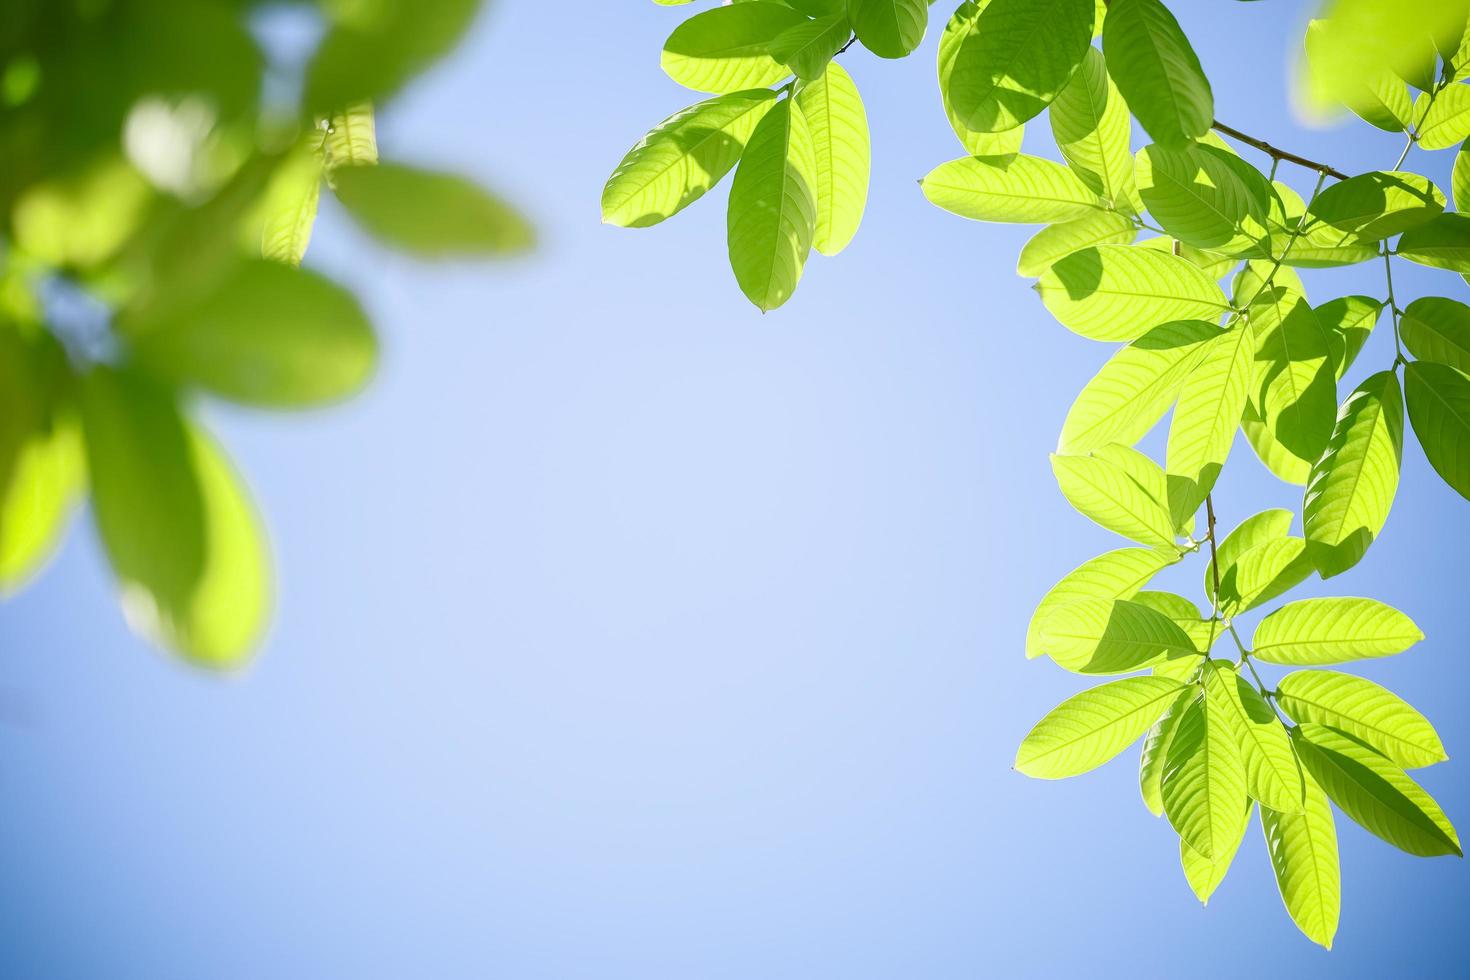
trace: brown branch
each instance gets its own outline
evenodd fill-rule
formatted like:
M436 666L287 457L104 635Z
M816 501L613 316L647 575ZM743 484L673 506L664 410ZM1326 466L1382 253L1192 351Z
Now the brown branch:
M1220 600L1220 585L1217 555L1216 532L1216 521L1211 494L1207 494L1206 500L1207 516L1207 532L1211 553L1210 564L1214 589L1214 597L1217 608Z
M1213 129L1270 155L1273 159L1290 162L1332 177L1339 180L1347 180L1349 176L1330 166L1275 147L1267 142L1248 135L1215 119L1212 123Z

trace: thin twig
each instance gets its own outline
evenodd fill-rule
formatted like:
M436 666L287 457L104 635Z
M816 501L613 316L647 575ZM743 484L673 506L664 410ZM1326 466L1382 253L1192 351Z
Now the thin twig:
M1308 169L1314 170L1340 180L1348 180L1348 175L1330 166L1275 147L1269 143L1244 133L1215 119L1212 124L1213 129L1268 154L1275 160L1291 162Z
M1217 610L1219 605L1220 585L1217 555L1217 548L1215 527L1216 523L1212 500L1212 494L1207 494L1206 498L1207 518L1207 536L1210 546L1210 564L1214 589L1214 599Z

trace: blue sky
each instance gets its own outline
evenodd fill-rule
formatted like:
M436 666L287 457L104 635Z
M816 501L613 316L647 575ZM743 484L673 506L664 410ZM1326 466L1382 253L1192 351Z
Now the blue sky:
M658 71L660 42L686 12L637 2L560 5L504 0L487 12L462 50L382 114L383 156L462 169L503 190L537 219L544 246L521 263L429 267L381 251L328 208L310 261L361 290L385 337L381 375L359 401L302 419L210 405L205 413L247 475L271 527L279 578L278 616L255 666L225 681L180 667L126 632L90 527L82 520L47 574L0 612L0 953L7 977L945 977L1119 973L1377 976L1462 970L1470 873L1458 860L1409 858L1340 819L1345 905L1336 951L1324 954L1299 936L1280 906L1257 828L1206 911L1182 882L1174 837L1138 800L1134 750L1091 775L1058 784L1027 780L1009 769L1019 737L1080 680L1021 652L1029 611L1057 577L1118 541L1070 512L1046 463L1070 399L1108 353L1056 325L1012 268L1029 229L969 223L928 206L914 180L959 151L940 110L932 63L937 27L914 58L886 63L854 49L843 58L866 96L874 141L873 190L863 228L846 254L813 260L794 300L763 317L744 301L725 266L723 190L653 231L601 227L596 203L604 177L643 130L694 99ZM1316 592L1376 596L1411 613L1430 637L1411 653L1363 668L1430 715L1454 759L1421 775L1451 816L1470 826L1464 555L1470 512L1410 445L1394 515L1365 563ZM1308 130L1286 108L1289 69L1310 5L1174 3L1214 82L1221 120L1349 171L1390 167L1401 141L1358 123ZM1242 440L1215 498L1223 526L1300 496L1264 472ZM1312 299L1382 288L1373 267L1309 275ZM1404 270L1399 295L1466 293L1457 277ZM1389 364L1392 339L1380 328L1349 381ZM1161 580L1199 600L1198 558ZM1413 158L1446 187L1450 152Z

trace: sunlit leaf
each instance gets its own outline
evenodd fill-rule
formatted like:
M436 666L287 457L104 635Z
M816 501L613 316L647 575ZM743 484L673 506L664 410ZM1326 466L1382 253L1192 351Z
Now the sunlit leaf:
M1223 880L1237 853L1244 836L1251 812L1255 805L1254 800L1246 800L1246 814L1239 827L1239 835L1225 844L1214 860L1204 858L1181 838L1179 844L1181 865L1187 881L1198 900L1205 906Z
M1185 244L1235 255L1267 255L1271 244L1267 223L1270 206L1270 188L1265 178L1237 156L1204 144L1193 144L1175 150L1163 145L1146 146L1139 154L1134 176L1140 197L1155 221L1168 233Z
M1180 658L1198 659L1198 655L1188 635L1167 617L1143 605L1126 600L1082 599L1061 606L1049 615L1041 627L1040 642L1043 652L1064 669L1083 674L1112 674L1129 673Z
M1261 807L1260 822L1280 894L1288 912L1303 934L1316 943L1330 949L1338 926L1340 907L1340 870L1334 820L1327 796L1310 775L1303 773L1305 788L1304 806L1300 813L1282 813Z
M1397 490L1402 456L1404 407L1397 377L1391 369L1368 377L1343 403L1330 442L1309 476L1303 511L1305 534L1311 559L1324 579L1340 573L1356 564L1384 527Z
M1141 213L1144 207L1134 187L1134 164L1130 149L1131 118L1121 95L1109 77L1102 53L1088 46L1081 64L1052 104L1049 114L1053 135L1064 158L1084 182L1107 202L1126 211Z
M674 30L664 44L661 60L662 69L675 81L693 90L714 93L728 93L767 86L792 75L791 69L771 56L771 43L785 31L807 22L804 16L781 3L769 2L749 2L711 8L691 16Z
M1017 154L1007 156L967 157L939 165L923 178L920 185L926 197L936 206L973 220L1000 222L1045 223L1074 219L1099 210L1098 196L1065 166L1041 158Z
M385 163L373 166L343 168L335 172L336 195L357 222L386 244L424 257L489 256L523 252L533 244L532 228L512 207L466 178Z
M815 153L811 133L799 105L787 98L771 109L756 126L735 174L727 215L727 240L730 263L743 293L763 312L778 307L789 299L800 279L815 234L817 217Z
M1184 710L1169 748L1161 781L1161 793L1166 817L1182 839L1202 857L1212 861L1223 857L1240 835L1240 828L1246 817L1246 773L1229 720L1209 698L1201 695Z
M1392 692L1366 679L1334 671L1304 670L1285 675L1278 684L1277 700L1283 710L1299 722L1311 722L1332 727L1353 736L1404 768L1420 768L1445 760L1447 756L1439 737L1427 719Z
M1368 598L1312 598L1289 603L1264 618L1255 630L1251 655L1263 661L1288 665L1315 666L1402 653L1423 638L1423 633L1405 614L1383 603Z
M1166 456L1171 498L1177 500L1181 511L1194 513L1211 490L1230 452L1251 388L1254 342L1248 327L1239 323L1214 337L1181 388L1169 431Z
M1427 92L1420 95L1414 105L1414 117L1418 121L1419 145L1426 150L1445 149L1458 143L1470 136L1470 86L1462 84L1453 84L1442 89L1432 96Z
M1017 272L1023 276L1039 276L1064 256L1096 245L1132 243L1136 234L1136 226L1127 218L1111 211L1093 211L1078 217L1044 227L1025 244L1018 257Z
M1089 598L1112 599L1129 599L1164 567L1178 561L1178 554L1156 549L1125 548L1108 552L1089 560L1070 572L1046 593L1034 612L1027 629L1026 654L1029 659L1041 656L1045 652L1040 641L1042 626L1048 617L1059 608L1073 601Z
M1400 768L1356 739L1323 725L1303 723L1295 742L1302 764L1339 809L1365 829L1407 853L1421 856L1462 855L1457 834L1437 802Z
M754 127L775 102L775 94L766 88L728 93L696 104L670 116L651 130L625 155L604 186L601 203L603 221L625 227L646 227L664 220L695 201L715 185L737 163Z
M1146 807L1155 817L1164 814L1161 783L1169 748L1178 730L1179 723L1185 711L1200 693L1198 687L1191 685L1175 696L1165 713L1153 724L1145 735L1140 760L1140 791ZM1182 658L1170 663L1189 664L1192 672L1200 663Z
M1172 14L1159 0L1115 0L1110 5L1103 32L1103 46L1108 69L1130 109L1156 143L1176 148L1207 133L1213 121L1214 107L1211 89L1193 49Z
M1226 663L1213 660L1205 672L1206 695L1211 710L1218 713L1231 730L1245 770L1247 794L1262 804L1280 812L1297 812L1302 809L1304 788L1300 768L1294 755L1286 729L1260 693Z
M1035 286L1053 316L1066 327L1083 336L1104 341L1133 340L1159 324L1179 320L1214 320L1229 308L1219 286L1188 259L1148 249L1116 245L1105 245L1078 251L1056 262Z
M1374 329L1385 303L1368 296L1351 295L1334 299L1314 308L1314 313L1319 324L1326 333L1335 368L1335 376L1340 381L1354 361Z
M1117 463L1094 456L1074 456L1053 454L1052 467L1062 493L1079 512L1104 528L1146 545L1169 548L1174 542L1174 522L1165 504L1152 496Z
M865 48L882 58L900 58L914 50L923 39L927 25L928 7L926 0L847 0L848 15L854 32Z
M837 14L810 21L788 28L770 42L770 57L785 65L799 78L809 80L820 78L835 55L852 36L846 15Z
M861 97L849 74L838 64L832 63L819 79L802 84L797 90L796 101L808 123L812 138L817 211L814 247L823 255L834 255L843 250L855 235L865 209L870 174L870 154L868 124Z
M1404 345L1416 358L1448 365L1465 374L1470 374L1470 306L1454 300L1438 297L1422 297L1411 302L1405 310L1400 322L1400 331Z
M1396 254L1422 265L1445 269L1463 274L1470 274L1470 215L1457 213L1445 213L1426 223L1406 231L1401 237L1396 248Z
M1172 680L1150 676L1137 676L1110 682L1071 697L1048 713L1028 734L1018 750L1014 765L1022 773L1037 778L1056 779L1077 775L1091 770L1110 760L1139 738L1167 708L1184 685Z

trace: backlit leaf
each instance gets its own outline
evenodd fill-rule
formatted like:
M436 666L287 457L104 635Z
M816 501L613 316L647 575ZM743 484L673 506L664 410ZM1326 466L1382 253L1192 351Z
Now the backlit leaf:
M1152 676L1136 676L1110 682L1071 697L1048 713L1023 740L1014 763L1016 769L1031 777L1052 779L1063 778L1089 771L1110 760L1139 738L1161 715L1184 686L1176 681Z
M1053 135L1064 158L1084 182L1107 202L1126 211L1141 214L1143 207L1134 186L1134 164L1130 149L1131 118L1121 95L1109 77L1102 53L1089 46L1080 65L1052 104L1049 115Z
M1444 211L1445 197L1430 180L1418 174L1407 172L1372 172L1355 176L1327 187L1318 194L1310 208L1310 216L1338 231L1369 241L1390 237L1431 220Z
M1465 374L1470 374L1470 307L1457 301L1439 297L1422 297L1411 302L1405 310L1400 322L1400 330L1404 345L1415 357L1448 365Z
M1213 121L1214 107L1211 89L1193 50L1172 14L1159 0L1115 0L1110 4L1103 31L1103 46L1109 72L1132 111L1155 142L1176 148L1207 133Z
M1066 670L1086 674L1117 674L1138 671L1170 660L1199 658L1193 643L1179 627L1164 615L1143 605L1126 600L1081 599L1056 608L1042 624L1039 641L1043 652Z
M359 225L386 244L424 257L491 256L518 253L531 247L534 235L528 222L509 205L464 177L420 170L402 165L382 163L375 166L345 167L334 173L336 195Z
M1261 661L1289 665L1315 666L1390 655L1403 652L1422 639L1424 635L1408 616L1385 604L1368 598L1312 598L1289 603L1264 618L1255 630L1251 654Z
M1213 487L1231 449L1250 392L1254 346L1252 335L1244 324L1237 323L1222 333L1217 333L1182 386L1169 430L1166 456L1171 498L1178 500L1181 511L1195 512Z
M1237 156L1200 143L1176 149L1160 145L1146 146L1139 154L1134 175L1140 197L1155 221L1168 233L1185 244L1235 255L1264 255L1269 253L1270 237L1266 221L1270 210L1270 188L1264 177Z
M1470 500L1470 379L1449 366L1428 361L1414 361L1405 368L1406 399L1409 417L1418 440L1430 462L1444 481L1463 496Z
M1042 158L1018 154L1006 156L967 157L939 165L921 180L922 190L931 203L966 218L996 222L1046 223L1077 218L1099 210L1097 195L1066 167Z
M1056 262L1035 286L1054 318L1081 336L1107 341L1128 341L1140 336L1153 327L1171 321L1200 319L1213 321L1228 308L1220 287L1189 260L1149 249L1117 245L1103 245L1075 252Z
M1298 813L1282 813L1261 807L1260 822L1280 894L1288 912L1303 934L1316 943L1330 949L1337 929L1340 910L1340 870L1334 820L1327 796L1309 774L1303 773L1305 788L1304 808Z
M727 239L730 262L742 291L762 312L778 307L790 298L799 281L815 235L817 215L815 150L805 118L798 105L788 98L778 103L763 117L750 138L735 175L728 206Z
M1160 786L1165 814L1182 839L1202 857L1212 861L1223 857L1240 835L1240 828L1246 817L1246 773L1229 720L1209 698L1200 695L1184 710L1169 749Z
M1046 593L1035 610L1028 626L1026 640L1026 654L1029 659L1041 656L1044 652L1040 641L1042 625L1051 614L1063 605L1084 598L1129 599L1164 567L1178 561L1177 553L1171 554L1162 550L1141 548L1125 548L1112 551L1088 560L1069 573Z
M699 92L728 93L767 86L791 75L791 69L770 55L771 42L785 31L807 22L803 15L780 2L749 2L711 8L691 16L674 30L664 44L661 60L662 69L676 82Z
M1463 274L1470 274L1470 215L1458 213L1445 213L1426 223L1406 231L1401 237L1396 248L1396 254L1422 265L1445 269Z
M1302 809L1304 792L1302 776L1285 728L1264 698L1227 663L1213 660L1205 672L1206 695L1212 711L1217 712L1231 729L1245 770L1247 794L1262 804L1280 812L1297 812Z
M1404 768L1420 768L1445 760L1447 756L1438 735L1425 717L1392 692L1366 679L1334 671L1304 670L1285 675L1278 684L1277 699L1283 710L1299 722L1311 722L1332 727L1353 736Z
M802 84L797 90L796 101L806 120L812 136L817 215L813 245L823 255L834 255L843 250L855 235L865 210L870 172L870 151L867 119L859 92L846 70L834 62L819 79Z
M1017 271L1020 276L1038 277L1064 256L1096 245L1111 244L1129 244L1135 239L1136 227L1128 218L1110 211L1094 211L1082 216L1044 227L1023 246L1018 258Z
M874 54L884 58L900 58L914 50L923 39L927 25L928 9L927 0L848 0L848 15L854 32L863 45Z
M1170 548L1174 545L1173 520L1167 508L1134 480L1123 467L1114 462L1094 456L1052 455L1052 467L1062 493L1079 512L1104 528L1148 546Z

